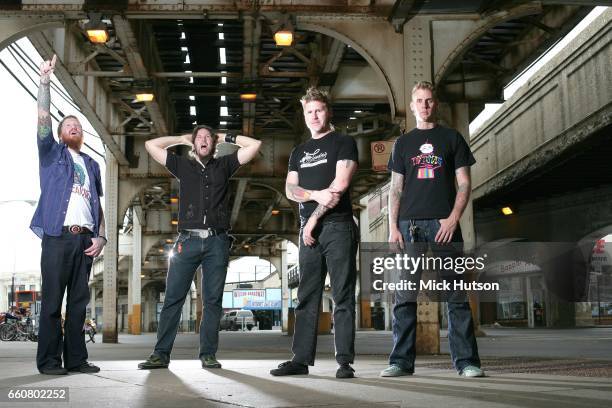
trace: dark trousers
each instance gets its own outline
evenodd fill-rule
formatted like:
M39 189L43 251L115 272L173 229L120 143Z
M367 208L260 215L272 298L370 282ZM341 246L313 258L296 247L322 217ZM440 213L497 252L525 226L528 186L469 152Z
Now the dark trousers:
M157 333L157 342L153 353L166 361L170 361L170 356L179 326L182 308L194 278L194 274L198 266L202 266L203 315L200 326L200 347L199 356L214 355L218 347L218 333L222 310L223 292L229 259L229 236L225 233L205 238L201 238L184 233L180 233L173 249L173 255L170 261L166 282L165 299L160 316Z
M41 267L42 281L42 296L37 354L37 366L39 370L44 368L61 367L63 354L64 367L68 369L78 367L87 360L88 356L83 331L87 305L90 298L88 284L93 258L84 254L85 249L92 245L91 234L84 234L74 235L67 232L58 237L44 235L42 241ZM63 298L67 288L67 301L63 336L61 325L61 310Z
M465 293L456 291L446 295L448 302L448 335L452 361L455 368L459 371L469 365L480 367L480 361L474 331L473 321L470 307ZM416 354L417 304L412 296L402 295L406 291L397 291L393 312L393 322L392 327L394 343L393 349L389 358L389 363L398 365L407 371L413 372ZM415 250L414 246L410 247L410 242L416 242L431 243L435 242L435 236L440 227L439 221L435 219L400 221L399 225L408 253ZM436 245L432 247L434 256L444 257L449 256L458 256L455 246ZM456 243L462 242L461 232L459 228L455 232L452 241ZM419 250L411 256L419 256L423 246L419 245ZM413 227L413 232L410 231L411 223Z
M354 357L356 268L357 234L356 227L352 221L345 222L330 222L316 227L313 235L317 242L315 246L305 246L300 232L299 263L300 280L298 290L298 305L295 309L295 325L292 348L294 362L310 365L314 365L316 350L319 312L326 275L329 270L334 307L335 353L338 364L353 363Z

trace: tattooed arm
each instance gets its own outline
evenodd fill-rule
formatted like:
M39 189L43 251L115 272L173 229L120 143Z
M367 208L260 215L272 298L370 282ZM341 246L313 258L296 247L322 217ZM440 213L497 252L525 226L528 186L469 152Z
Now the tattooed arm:
M403 192L404 176L403 174L392 171L391 181L391 185L388 198L389 224L389 237L388 241L391 243L398 243L403 249L403 238L398 227L400 200Z
M339 195L329 189L319 190L308 190L299 186L299 177L297 171L289 171L288 176L287 174L285 189L287 198L293 201L301 203L309 201L316 201L321 205L333 207L336 205L339 200Z
M38 91L38 96L37 100L38 108L37 139L38 140L39 152L45 152L51 145L50 141L54 141L52 134L52 122L50 114L50 77L54 69L56 61L56 56L54 55L52 60L43 62L40 68L40 83Z
M356 162L352 160L339 160L336 164L336 176L327 190L338 196L338 202L342 194L349 188L352 177L357 169L358 166ZM306 245L312 245L316 242L312 236L312 231L321 217L338 203L337 202L333 205L325 205L319 204L313 212L304 228L303 235L303 240Z
M454 206L448 218L439 220L441 226L435 238L435 242L451 242L454 233L460 218L464 211L468 203L471 190L471 183L470 168L467 166L456 169L457 192Z

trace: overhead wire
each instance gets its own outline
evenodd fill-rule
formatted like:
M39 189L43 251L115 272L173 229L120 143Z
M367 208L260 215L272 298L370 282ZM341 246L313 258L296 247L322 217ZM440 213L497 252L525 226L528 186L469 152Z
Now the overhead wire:
M6 65L4 61L0 57L0 63L5 69L19 84L36 102L37 98L29 89L17 75ZM105 156L86 143L83 143L86 147L106 161ZM61 120L56 117L51 111L50 116L54 119L59 122ZM23 70L23 68L18 60L17 62ZM84 132L90 134L90 132ZM59 109L55 108L60 112ZM28 78L33 79L28 76Z

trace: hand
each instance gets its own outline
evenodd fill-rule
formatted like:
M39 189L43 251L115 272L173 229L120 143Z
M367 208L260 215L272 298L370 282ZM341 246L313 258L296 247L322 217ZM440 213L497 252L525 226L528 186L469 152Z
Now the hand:
M398 228L391 228L390 231L388 242L393 244L395 243L399 244L400 249L404 250L404 242L403 237L401 233Z
M57 58L58 57L54 54L51 60L44 61L40 66L40 73L41 77L45 77L48 78L53 73L55 66Z
M338 203L340 199L341 194L328 188L328 189L321 190L314 192L311 196L311 198L320 204L326 207L331 208L335 207Z
M304 244L307 246L314 246L316 243L316 241L312 235L313 230L317 224L317 220L315 218L311 217L312 218L309 218L306 224L303 229L303 233L302 235Z
M451 242L455 231L457 227L457 221L453 216L448 218L439 220L440 224L440 228L437 233L435 237L435 242L440 243L447 243Z
M226 133L217 133L217 139L216 144L224 143L225 141L225 139Z
M97 237L99 238L93 238L91 239L92 243L92 245L85 250L84 253L89 256L96 257L100 254L106 243L106 240L103 238Z

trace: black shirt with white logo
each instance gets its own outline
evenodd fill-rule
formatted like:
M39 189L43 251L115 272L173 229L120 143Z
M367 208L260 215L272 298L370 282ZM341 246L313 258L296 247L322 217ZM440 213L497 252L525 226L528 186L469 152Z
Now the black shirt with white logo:
M202 229L209 228L230 230L229 199L229 178L241 167L237 157L237 152L218 158L211 158L205 166L191 157L180 156L168 151L165 167L179 180L179 220L178 229Z
M294 148L289 158L289 171L298 171L299 186L309 190L322 190L328 188L336 176L336 163L341 160L347 160L358 161L358 154L356 142L353 138L336 132L332 132L318 139L312 138ZM342 195L339 203L322 217L321 222L352 220L352 209L349 188ZM301 221L303 225L319 204L313 200L300 203L299 208Z
M402 195L400 201L399 220L418 219L438 219L447 218L450 214L454 205L456 195L455 178L455 170L462 167L474 165L475 161L468 145L460 133L455 130L441 126L437 126L432 129L414 129L398 138L395 142L388 166L389 170L405 175Z

